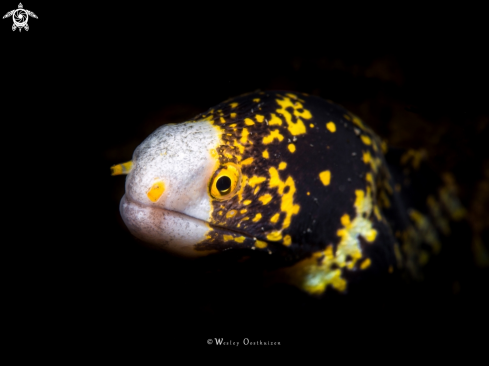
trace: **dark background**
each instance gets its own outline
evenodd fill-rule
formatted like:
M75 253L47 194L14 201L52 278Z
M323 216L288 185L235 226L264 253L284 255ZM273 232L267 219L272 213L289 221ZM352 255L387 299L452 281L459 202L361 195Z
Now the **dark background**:
M60 8L34 3L22 3L40 18L29 20L30 32L11 32L11 18L1 22L4 171L4 209L7 213L3 283L9 309L28 318L26 325L39 331L53 326L59 335L89 331L90 344L102 344L115 336L129 340L137 334L156 334L170 344L184 339L192 345L205 345L206 338L221 337L238 340L247 337L307 343L318 339L309 329L342 329L342 322L332 315L332 308L287 291L266 293L253 289L253 281L234 280L231 274L209 274L187 262L146 248L133 239L121 220L117 207L124 191L124 177L110 177L110 166L131 159L132 152L143 139L162 123L184 121L230 97L256 90L290 90L322 96L346 107L361 118L392 146L426 148L435 170L453 172L459 185L461 201L468 210L470 227L488 243L489 139L487 31L476 8L469 11L446 8L433 10L413 7L362 9L347 5L344 9L301 7L268 10L245 3L224 9L204 4L199 8L154 7L147 4ZM483 315L487 290L487 269L476 265L471 254L471 238L464 236L468 260L458 269L454 281L440 289L408 290L402 305L394 302L374 311L366 305L363 312L350 300L337 300L352 325L370 334L378 324L397 331L421 329L435 321L450 329L448 324L477 325ZM362 321L374 325L362 329Z

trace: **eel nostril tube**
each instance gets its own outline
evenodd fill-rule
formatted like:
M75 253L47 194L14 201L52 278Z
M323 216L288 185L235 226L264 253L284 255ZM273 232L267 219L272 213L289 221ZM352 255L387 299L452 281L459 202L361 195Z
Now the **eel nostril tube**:
M111 174L112 176L119 175L127 175L132 169L133 165L132 161L130 161L123 163L115 165L114 165L110 168L111 170Z

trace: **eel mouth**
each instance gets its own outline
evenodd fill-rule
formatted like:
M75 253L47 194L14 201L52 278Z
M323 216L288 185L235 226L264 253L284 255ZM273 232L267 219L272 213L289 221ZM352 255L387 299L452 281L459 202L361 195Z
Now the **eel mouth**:
M195 250L196 244L206 240L210 230L215 229L244 236L253 240L254 238L248 234L227 228L210 224L210 223L179 212L140 203L133 199L126 193L122 198L120 204L120 213L124 222L132 234L139 239L154 246L181 256L188 257L201 257L209 254L219 252L216 250Z

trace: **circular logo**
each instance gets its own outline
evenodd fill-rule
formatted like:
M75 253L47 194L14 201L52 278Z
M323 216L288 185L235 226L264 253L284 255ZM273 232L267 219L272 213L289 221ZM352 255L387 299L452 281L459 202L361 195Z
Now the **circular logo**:
M212 339L208 339L207 342L209 345L213 343Z
M27 12L23 9L17 9L13 14L13 21L16 26L20 28L25 26L28 20L28 16Z

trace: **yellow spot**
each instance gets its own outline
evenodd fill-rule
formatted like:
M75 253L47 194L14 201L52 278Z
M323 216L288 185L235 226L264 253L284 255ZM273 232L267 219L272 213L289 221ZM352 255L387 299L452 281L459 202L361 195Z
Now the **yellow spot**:
M255 124L254 121L248 118L247 117L244 121L246 125L250 126Z
M211 149L210 152L211 156L215 158L216 158L218 154L216 150L215 149Z
M378 220L380 221L382 219L380 211L377 205L375 205L374 209L374 213L377 219Z
M248 165L252 163L253 162L253 158L251 157L246 159L242 161L241 160L241 165Z
M257 240L255 242L255 246L258 248L262 249L267 247L267 243L263 241Z
M314 124L311 123L310 126L310 128L314 128Z
M224 212L220 211L219 210L218 215L222 215L223 213Z
M226 213L226 218L230 218L234 217L237 213L237 210L231 210Z
M286 246L290 246L291 242L292 242L292 240L290 235L286 235L283 240L283 244Z
M283 115L288 126L289 132L294 136L306 133L306 128L301 118L302 118L307 120L313 118L309 110L305 109L301 103L297 101L293 103L290 98L285 97L283 100L279 99L275 99L281 108L277 108L277 112ZM292 113L296 117L297 121L293 122L291 113L287 109L292 106L293 110ZM299 111L302 110L302 112Z
M257 121L257 122L262 123L264 119L264 116L262 115L256 114L255 117Z
M279 139L277 140L281 141L284 139L283 135L281 135L279 130L277 128L276 130L272 130L269 135L264 137L262 141L263 144L268 144L272 142L273 142L274 139Z
M262 215L263 214L259 213L251 220L254 222L256 222L260 220L262 216Z
M331 174L329 170L325 170L319 174L319 177L324 186L326 186L330 184L331 176Z
M235 238L234 237L234 241L239 242L237 243L242 243L244 242L246 238L244 236L240 236Z
M341 218L340 220L342 224L342 225L346 227L346 226L350 225L350 218L348 214L344 214Z
M346 114L343 116L346 120L351 121L351 119L349 115L347 114Z
M310 194L310 192L307 192L308 197Z
M296 148L294 144L290 144L289 143L288 148L291 153L294 153L296 150Z
M270 179L269 184L270 188L278 187L278 193L281 197L281 211L285 212L286 215L283 222L283 229L289 227L291 220L292 216L298 213L301 207L297 204L294 204L294 195L296 191L295 182L291 176L288 177L284 183L280 178L278 171L273 167L269 169L270 175ZM285 187L289 187L288 193L284 193Z
M230 235L223 235L223 241L225 242L229 241L234 240L234 236Z
M280 214L278 213L273 216L272 217L270 220L272 223L276 223L279 219L280 218Z
M234 108L238 106L238 103L236 102L232 103L230 105L231 108Z
M361 269L363 270L367 268L371 265L371 261L370 258L367 258L361 263L360 268Z
M150 189L147 194L147 196L152 202L156 202L160 197L163 193L165 189L164 183L161 181L157 181L159 182L155 182Z
M282 161L279 165L278 169L280 170L284 170L287 166L287 163L283 162Z
M247 129L248 128L243 128L242 131L242 136L240 140L240 142L244 144L248 142L247 136L248 138L249 133Z
M260 100L259 98L254 98L253 101L254 102L258 103Z
M245 205L247 205L251 204L252 201L250 200L246 200L242 203Z
M371 173L369 172L370 173L366 173L366 181L372 184L373 186L373 178Z
M239 213L243 213L242 214L247 212L247 209L243 209L239 211L241 212Z
M265 181L266 179L265 177L261 177L253 176L248 181L248 186L249 184L252 188L253 187Z
M254 191L254 195L258 194L256 193L261 189L259 188L261 187L257 186Z
M267 239L271 241L278 241L282 239L282 235L281 232L275 231L267 235Z
M266 194L264 195L260 197L259 196L259 201L260 201L265 205L269 203L271 201L272 197L270 194Z
M262 156L267 159L269 158L269 154L267 149L263 151Z
M334 122L331 121L326 124L326 128L331 132L334 133L336 130L336 126Z
M364 135L361 135L361 140L362 140L364 144L369 145L371 145L371 140L368 136Z
M222 117L220 117L220 121L221 123L225 123L226 122L224 118Z
M269 122L269 125L277 125L281 126L282 124L282 120L273 113L271 114L271 118Z
M235 113L231 113L230 116L232 118L236 118L237 114Z
M128 161L128 162L116 165L113 165L111 168L111 174L112 176L119 175L125 175L129 173L132 169L133 163L132 165L132 161Z

